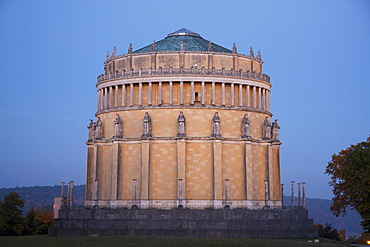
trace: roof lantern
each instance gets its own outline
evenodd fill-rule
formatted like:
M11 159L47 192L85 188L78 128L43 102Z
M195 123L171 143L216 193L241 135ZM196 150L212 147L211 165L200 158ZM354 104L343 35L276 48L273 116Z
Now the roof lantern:
M197 33L185 28L182 28L174 32L168 34L167 37L180 36L192 36L201 37L200 34Z

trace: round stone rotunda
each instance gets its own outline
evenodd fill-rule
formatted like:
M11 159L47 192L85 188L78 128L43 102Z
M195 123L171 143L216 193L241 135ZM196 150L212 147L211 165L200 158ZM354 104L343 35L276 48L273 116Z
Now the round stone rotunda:
M183 28L175 32L168 34L166 38L136 50L130 44L127 55L116 55L116 49L106 55L104 74L98 76L96 85L98 101L97 105L96 122L90 120L87 150L86 207L93 207L97 205L102 208L126 208L137 207L141 209L151 208L162 209L184 208L188 209L231 208L260 209L264 207L281 208L282 196L281 190L279 154L280 145L277 120L271 124L270 99L271 82L270 77L262 72L262 61L260 52L255 56L252 46L248 55L238 54L235 43L231 50L204 39L197 33Z
M317 233L303 201L303 205L294 206L294 194L292 188L292 205L289 209L283 206L279 156L280 145L278 120L271 121L270 102L270 77L262 73L262 61L260 52L255 56L251 46L249 55L238 54L235 43L231 50L204 39L199 34L184 28L167 35L164 39L136 50L130 45L127 54L117 56L115 47L112 54L107 53L104 74L100 75L96 85L98 98L96 120L91 120L88 127L86 197L84 209L73 206L73 182L68 184L68 198L64 197L64 184L62 188L61 206L53 226L49 231L50 236L87 236L142 235L225 238L299 238L316 237Z

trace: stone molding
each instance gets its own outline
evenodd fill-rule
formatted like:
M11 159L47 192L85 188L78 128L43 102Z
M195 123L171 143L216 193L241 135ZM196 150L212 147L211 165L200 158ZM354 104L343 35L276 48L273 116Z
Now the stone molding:
M221 69L223 70L209 69L181 69L174 69L170 68L168 69L159 69L155 70L151 69L143 70L142 69L134 71L134 70L118 72L111 74L106 75L102 74L97 77L97 85L103 82L117 79L126 78L144 77L159 76L161 79L165 76L178 76L188 75L203 76L229 77L260 80L265 82L270 83L270 78L267 74L247 70L245 73L241 68L238 72L232 69L230 70Z

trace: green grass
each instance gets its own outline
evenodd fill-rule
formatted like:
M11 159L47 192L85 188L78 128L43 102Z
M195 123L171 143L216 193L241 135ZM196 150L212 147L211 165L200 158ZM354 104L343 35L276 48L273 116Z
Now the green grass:
M334 241L320 238L320 243L309 243L307 239L270 239L266 240L258 239L217 239L195 238L171 237L157 237L153 236L139 237L140 236L132 237L119 236L105 237L51 237L47 235L43 235L39 236L19 236L15 237L11 236L0 236L0 247L7 247L5 246L14 247L22 246L33 247L46 247L72 246L77 247L110 246L140 246L167 247L165 246L175 247L179 246L204 247L210 246L215 247L220 246L224 247L231 246L256 247L300 247L311 246L324 247L343 246L348 245L340 242L332 243Z

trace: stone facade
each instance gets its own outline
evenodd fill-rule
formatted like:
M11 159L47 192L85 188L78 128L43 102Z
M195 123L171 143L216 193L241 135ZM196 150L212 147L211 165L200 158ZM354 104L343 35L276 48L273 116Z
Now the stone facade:
M205 51L186 51L187 43L182 43L178 51L160 50L165 40L152 45L151 52L132 52L131 45L128 54L117 56L115 51L105 60L105 73L99 76L96 86L98 99L96 116L101 123L100 133L92 133L94 127L89 128L87 151L86 207L121 208L129 208L133 206L141 208L171 209L179 207L191 209L222 208L226 206L232 208L260 209L266 205L273 208L281 208L280 164L279 160L280 140L264 137L264 119L272 122L270 108L270 78L262 72L262 62L260 57L248 56L236 53L236 46L230 53L213 51L217 46L207 47ZM181 111L186 120L183 125L185 133L179 134L179 126L178 117ZM248 113L248 137L243 132L243 119ZM144 120L147 115L150 119L150 128ZM214 125L213 120L216 114L220 121ZM88 127L98 125L92 121ZM171 38L175 39L177 34L173 32ZM182 38L188 34L178 34ZM215 126L217 133L212 133ZM118 117L120 125L116 126Z
M113 209L104 210L98 209L92 209L90 210L60 210L60 218L55 221L53 228L49 229L49 236L111 236L115 235L130 236L150 235L161 236L199 237L216 238L263 238L267 239L276 238L312 238L317 237L317 231L313 226L313 221L308 218L307 210L241 210L237 209L231 210L159 210L149 209L145 210Z

